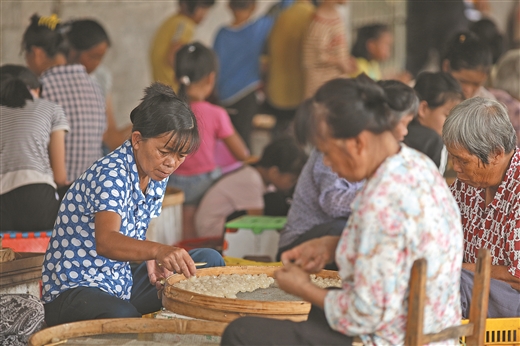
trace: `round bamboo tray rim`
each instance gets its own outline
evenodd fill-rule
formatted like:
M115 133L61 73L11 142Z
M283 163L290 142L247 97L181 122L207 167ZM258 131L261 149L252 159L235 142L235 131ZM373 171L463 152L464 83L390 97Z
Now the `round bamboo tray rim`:
M53 343L53 339L57 338L61 341L73 338L106 334L131 334L154 333L164 333L187 334L204 335L221 336L227 324L222 322L180 319L176 318L163 320L146 318L117 318L113 319L106 319L79 321L55 326L44 329L34 334L29 340L28 346L41 346Z

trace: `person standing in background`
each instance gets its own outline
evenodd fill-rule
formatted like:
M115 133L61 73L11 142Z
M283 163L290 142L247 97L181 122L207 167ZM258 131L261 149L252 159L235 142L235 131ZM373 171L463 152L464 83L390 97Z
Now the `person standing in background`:
M303 45L302 57L305 74L305 89L304 94L305 98L312 97L319 87L328 81L335 78L346 77L355 72L357 68L355 60L349 55L345 32L345 24L336 8L337 5L345 4L347 0L322 0L319 4L317 8L304 40Z
M273 131L275 135L283 133L294 117L298 106L304 99L304 74L301 57L304 36L311 22L316 7L308 0L297 0L294 4L282 12L275 22L268 39L267 45L268 61L266 81L266 102L271 112L276 118L276 124Z
M229 0L229 6L233 14L233 22L228 26L222 27L217 34L214 44L214 49L219 61L220 69L217 79L217 92L221 105L227 109L234 126L247 145L251 149L250 139L252 130L252 118L258 111L257 91L261 84L261 68L260 59L268 36L274 21L272 17L265 16L255 20L251 20L256 4L256 0Z
M150 52L150 58L152 70L152 76L153 80L171 86L177 93L178 87L173 68L176 52L183 46L192 41L196 26L204 19L210 7L214 4L215 0L179 0L179 11L166 20L159 28L154 37Z
M406 37L406 69L415 77L426 67L430 61L439 59L443 51L445 43L457 32L468 29L469 22L464 13L465 7L463 0L444 1L430 0L410 0L407 2Z

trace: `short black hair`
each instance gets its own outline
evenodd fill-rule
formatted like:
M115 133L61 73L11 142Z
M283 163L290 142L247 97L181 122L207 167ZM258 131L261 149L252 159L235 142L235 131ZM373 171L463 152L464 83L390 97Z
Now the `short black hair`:
M448 60L451 70L458 71L463 69L472 70L480 70L486 72L488 72L492 65L492 55L489 46L481 40L473 33L468 31L456 34L447 45L442 61Z
M420 100L427 103L429 108L434 109L439 107L451 100L464 100L464 95L461 87L457 80L448 73L444 72L422 72L417 76L414 88Z
M186 154L196 151L200 143L199 133L196 119L188 104L178 97L174 92L171 87L160 83L154 83L145 89L145 95L139 105L131 111L130 118L133 124L132 131L139 131L144 139L157 137L160 135L171 132L176 141L173 147L173 151Z
M297 175L299 175L305 164L307 158L306 155L293 138L286 136L274 140L266 146L260 159L256 164L258 166L268 168L276 166L281 173L291 173Z
M181 4L185 4L186 7L189 13L192 14L194 13L197 7L210 7L215 4L215 0L179 0L180 5Z
M231 9L247 9L254 5L256 2L256 0L229 0L229 5Z
M367 49L367 42L370 40L377 40L383 33L390 32L390 29L386 24L377 24L367 25L362 27L358 29L357 33L357 37L355 42L351 50L352 56L359 58L363 58L367 60L371 60L372 58L369 53Z
M70 29L67 34L67 37L72 48L78 51L85 51L90 49L103 42L106 42L110 46L111 43L108 35L100 23L92 19L84 19L82 20L75 20L70 23Z
M41 86L37 76L25 66L7 64L0 67L0 105L6 106L12 108L20 108L25 106L27 100L33 100L33 96L28 89L39 89Z

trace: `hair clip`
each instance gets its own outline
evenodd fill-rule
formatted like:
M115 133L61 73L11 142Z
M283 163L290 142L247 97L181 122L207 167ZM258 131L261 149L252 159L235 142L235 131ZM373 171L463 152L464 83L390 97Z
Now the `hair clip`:
M196 47L194 45L190 45L188 48L188 52L192 53L193 52L195 51Z
M44 16L40 17L39 21L38 22L38 26L45 26L49 28L51 30L55 30L56 26L60 23L60 20L56 14L52 14L51 16L47 17Z
M179 79L181 83L182 84L188 86L189 86L191 82L189 77L187 76L183 76Z
M466 39L466 35L462 34L459 36L459 41L460 43L464 43Z

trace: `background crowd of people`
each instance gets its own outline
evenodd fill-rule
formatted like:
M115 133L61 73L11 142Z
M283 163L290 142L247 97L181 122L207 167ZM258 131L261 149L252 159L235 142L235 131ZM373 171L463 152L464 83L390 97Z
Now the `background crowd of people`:
M21 39L26 66L5 64L1 68L1 215L1 231L53 230L43 269L43 299L49 325L100 317L133 317L161 308L154 290L159 278L174 272L194 275L194 260L211 266L224 265L221 256L207 248L189 253L172 245L144 241L150 218L158 216L167 185L179 188L186 194L183 209L183 239L222 236L225 222L240 215L287 215L288 221L281 233L278 256L286 265L277 275L281 287L315 304L307 324L245 320L232 324L224 336L223 344L247 344L257 342L295 343L309 325L319 325L317 337L330 337L330 342L349 343L353 334L376 343L400 343L409 271L413 259L423 256L439 275L429 278L430 315L426 324L431 332L448 326L461 318L459 284L463 296L462 315L471 289L476 252L482 243L492 251L493 266L490 316L520 316L520 304L504 306L505 298L520 301L520 206L520 37L504 35L481 7L480 18L469 16L463 2L451 2L443 21L426 21L423 17L438 10L436 2L409 1L406 70L386 72L383 63L391 58L395 39L388 23L369 23L348 36L338 8L347 0L283 1L262 16L254 17L256 0L228 0L232 21L218 30L211 47L193 40L196 27L209 15L215 0L179 0L179 10L159 26L149 48L153 83L130 115L132 124L119 129L114 118L111 72L101 63L109 47L116 46L100 22L90 17L65 21L55 16L33 15ZM259 157L252 156L253 116L267 112L277 120L270 133L271 141ZM339 269L344 288L334 292L309 288L303 274L324 268ZM277 339L281 333L264 333L276 327L291 331L285 340ZM75 306L79 299L97 303L87 309ZM458 175L450 190L442 175ZM142 261L142 266L132 271L128 261ZM251 326L262 326L257 333L249 333ZM431 71L432 54L438 65Z

